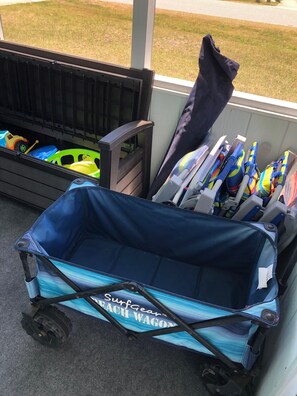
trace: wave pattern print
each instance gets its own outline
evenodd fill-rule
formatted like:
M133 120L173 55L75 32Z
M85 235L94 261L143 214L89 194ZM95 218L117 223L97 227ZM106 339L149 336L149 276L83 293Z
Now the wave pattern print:
M124 290L91 297L95 301L127 329L139 332L177 326L173 321L152 304L139 294ZM257 328L247 317L247 321L225 326L204 328L196 331L233 361L245 365L249 352L248 341ZM230 310L224 309L197 301L149 288L145 288L158 300L188 323L192 323L216 318L229 316L234 313ZM78 266L52 259L52 263L71 280L83 290L90 288L111 285L124 280L84 269ZM73 289L60 278L47 269L42 262L38 260L39 271L37 277L40 289L40 295L46 298L61 296L74 293ZM185 331L154 337L162 341L190 349L197 352L212 355L212 353ZM71 300L61 304L83 313L107 321L104 317L84 299ZM244 312L257 316L262 311L263 307L251 307Z

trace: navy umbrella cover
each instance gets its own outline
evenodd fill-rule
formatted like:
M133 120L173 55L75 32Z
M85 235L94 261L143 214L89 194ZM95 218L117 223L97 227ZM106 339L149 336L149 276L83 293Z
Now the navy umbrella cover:
M203 38L198 61L199 65L199 71L198 76L192 89L180 118L168 150L155 179L152 184L147 197L149 200L156 193L166 180L176 163L186 154L198 148L205 138L216 120L228 102L232 95L234 88L232 82L236 76L239 68L239 64L232 60L221 54L220 50L216 47L212 36L209 34Z

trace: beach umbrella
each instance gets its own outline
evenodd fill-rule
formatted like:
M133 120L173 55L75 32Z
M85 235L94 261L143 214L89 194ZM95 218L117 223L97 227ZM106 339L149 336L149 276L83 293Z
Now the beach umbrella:
M169 148L155 179L152 184L148 196L149 200L156 193L166 180L175 165L185 154L198 148L207 135L209 130L212 126L228 102L232 95L234 88L232 81L236 77L239 66L238 63L224 56L216 46L211 35L207 35L203 38L198 61L199 65L199 71L198 76L189 96L178 123Z

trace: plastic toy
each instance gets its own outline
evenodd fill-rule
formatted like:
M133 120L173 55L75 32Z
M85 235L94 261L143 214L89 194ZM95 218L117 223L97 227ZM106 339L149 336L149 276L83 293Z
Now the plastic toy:
M18 135L13 135L7 130L3 130L5 131L0 131L0 146L11 150L15 150L22 153L26 153L29 147L28 143L28 139Z
M43 160L45 160L54 154L58 151L58 148L56 146L52 145L48 145L37 149L30 152L30 155L36 158Z
M70 149L58 151L46 159L46 161L62 166L69 169L94 177L99 178L100 176L100 170L97 165L99 165L100 157L100 153L94 151L81 148L76 148L74 149Z

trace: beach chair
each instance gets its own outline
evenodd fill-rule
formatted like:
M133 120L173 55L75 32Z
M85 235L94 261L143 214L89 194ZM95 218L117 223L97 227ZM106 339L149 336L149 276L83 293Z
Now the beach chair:
M229 186L233 183L233 192L236 184L240 183L237 179L234 185L234 179L242 178L236 168L238 160L242 161L242 151L245 138L239 135L238 135L231 146L225 141L225 136L221 139L220 139L215 147L217 156L212 158L215 160L210 162L210 166L206 171L207 173L203 180L194 177L193 180L195 184L191 190L193 195L187 194L181 204L180 207L184 209L192 209L195 211L202 213L211 214L215 212L218 213L222 207L225 198L221 196L221 187L229 176ZM231 183L230 173L232 175L233 179Z
M256 185L259 179L259 171L257 167L256 160L257 153L258 149L258 143L254 141L247 154L247 159L243 165L242 163L239 165L244 167L244 174L239 184L237 189L234 194L230 194L223 206L223 212L224 216L229 218L233 217L237 210L240 204L246 200L255 193ZM256 203L257 213L260 208L262 204L262 201L260 205ZM255 206L256 205L252 205L252 211Z
M202 164L209 152L209 148L208 145L203 145L203 146L194 151L187 154L178 162L170 174L163 186L159 190L152 198L153 201L163 203L172 200L174 201L176 195L179 190L183 191L186 187Z

